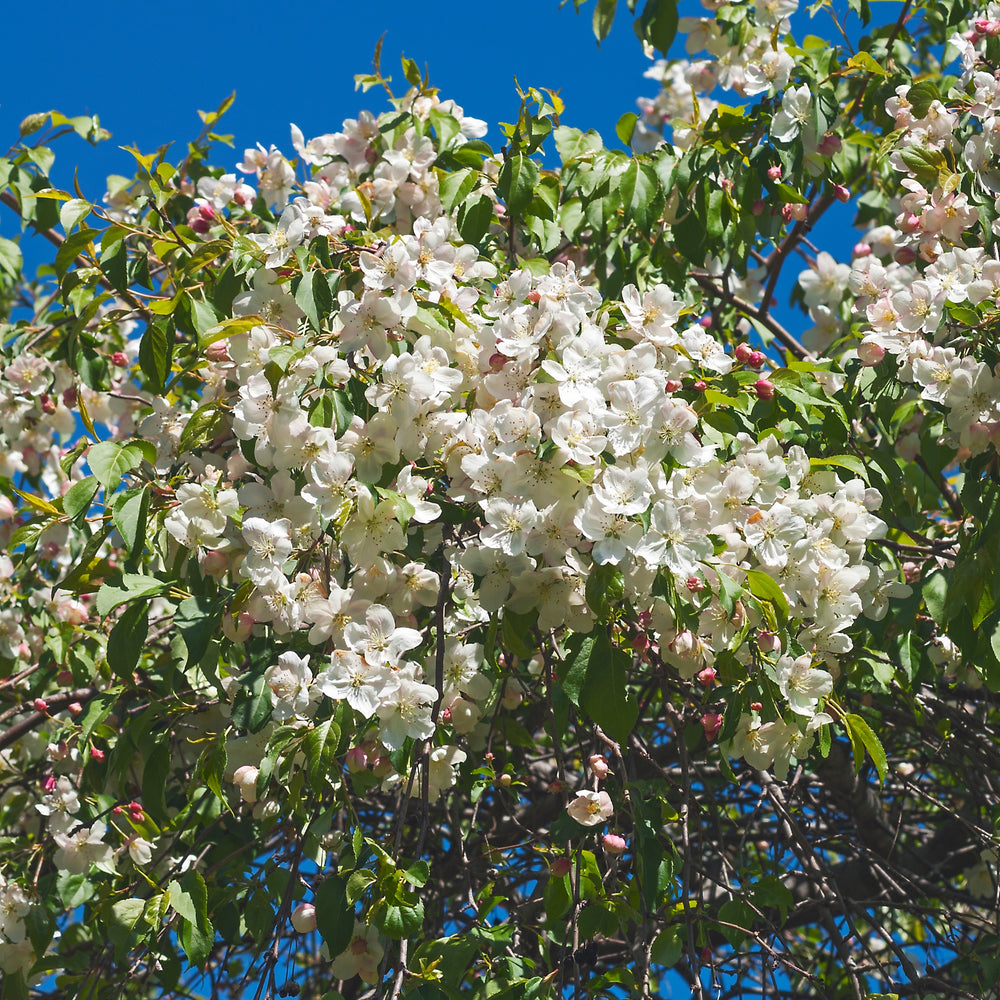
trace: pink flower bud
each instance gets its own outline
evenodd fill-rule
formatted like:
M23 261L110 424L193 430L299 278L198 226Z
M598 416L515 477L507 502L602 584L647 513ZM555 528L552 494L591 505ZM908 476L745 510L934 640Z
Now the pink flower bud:
M611 772L607 761L604 756L599 754L590 756L589 760L589 764L591 771L599 780L603 780Z
M547 790L551 794L560 794L566 787L564 783L560 780L556 779L550 783Z
M747 363L754 352L752 348L747 343L741 343L736 346L734 353L736 360L742 364Z
M905 213L897 219L899 228L902 232L907 234L916 232L920 227L920 218L913 213Z
M753 384L753 388L758 398L765 401L773 399L775 392L775 387L773 383L766 379L759 379Z
M46 793L50 793L54 791L57 783L54 775L48 775L44 780L42 785L43 789Z
M865 367L873 367L879 364L885 356L885 350L882 346L875 343L861 343L857 349L858 358Z
M757 701L752 702L750 706L753 711L758 712L762 710L763 706L761 702Z
M767 174L769 179L774 182L780 181L783 172L781 165L773 165L768 168Z
M763 631L758 634L757 641L758 648L761 652L768 653L779 651L781 647L780 639L773 633L767 631Z
M708 387L707 382L699 379L694 383L693 388L698 392L704 392Z
M761 368L766 363L766 355L760 351L753 351L749 359L748 363L750 367L756 370Z
M229 567L229 560L226 554L218 550L209 550L204 556L202 562L202 568L207 575L216 579L221 578L227 571Z
M345 761L348 771L355 773L362 771L367 767L368 759L364 749L360 747L353 747L347 753L345 757Z
M723 191L730 192L733 190L733 181L728 178L724 178L720 180L720 185Z
M669 393L675 392L682 388L682 384L679 380L673 379L668 379L665 384L665 391Z
M67 706L67 710L71 713L70 714L75 716L81 714L83 711L83 705L79 702L72 702Z
M603 834L602 841L602 847L607 854L614 856L620 856L627 850L627 843L624 838L616 834L611 833Z
M213 221L217 218L217 214L214 209L213 206L207 203L198 204L198 212L202 218L209 221Z
M705 589L705 583L702 578L692 575L686 579L686 586L690 593L699 593Z
M758 199L751 205L751 211L754 216L760 216L764 211L765 207L765 203L762 199Z
M372 772L377 778L382 779L391 773L393 769L391 761L386 757L378 757L372 761Z
M116 805L112 810L112 815L119 816L123 815L124 811L121 805Z
M710 742L715 740L721 728L723 720L723 716L717 713L709 712L703 715L701 721L706 740Z
M90 750L91 759L101 763L105 760L106 756L104 751L95 747Z
M317 922L315 906L309 903L302 903L297 906L291 915L291 923L296 932L303 934L312 932L317 926Z
M55 413L57 408L56 405L50 397L46 393L42 393L39 398L40 405L44 413L51 415Z
M823 156L832 156L841 150L842 144L840 137L832 133L826 133L818 145L816 150Z
M111 363L120 368L128 367L129 363L128 358L122 351L116 351L111 356Z
M699 320L699 324L702 328L707 329L711 328L713 323L711 315L705 315Z
M222 620L222 629L224 636L234 642L244 642L251 634L255 621L249 613L244 611L235 617L224 613Z
M47 712L48 708L48 705L45 699L39 697L33 700L33 704L35 708L38 712Z
M851 194L848 188L839 184L834 187L833 191L834 195L838 201L845 203L850 200Z
M808 215L808 205L800 203L796 203L789 206L789 217L795 221L805 221Z
M527 296L528 301L536 305L540 300L541 296L539 291L536 289L532 289Z
M215 363L225 362L231 360L228 353L228 343L224 340L214 342L207 347L206 352L206 357L211 361Z
M852 252L852 257L857 258L862 258L871 255L872 249L868 243L864 242L860 242L854 245Z
M916 257L916 253L911 247L905 246L895 251L893 258L895 262L904 265L912 264Z
M707 666L697 674L697 679L703 687L709 687L716 681L716 672L713 666Z
M569 874L572 867L572 863L570 858L565 856L560 856L553 861L550 866L550 873L552 877L559 878L563 877Z

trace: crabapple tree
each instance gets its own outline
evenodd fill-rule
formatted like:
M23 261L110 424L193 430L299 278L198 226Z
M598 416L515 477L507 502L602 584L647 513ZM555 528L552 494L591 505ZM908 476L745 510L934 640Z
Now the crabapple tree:
M51 142L61 132L106 139L96 118L33 114L0 166L0 531L0 971L4 998L251 998L550 1000L563 997L996 997L1000 971L996 867L1000 828L1000 220L1000 9L959 0L907 0L879 25L863 0L796 13L796 0L719 3L680 21L673 0L631 1L651 94L618 121L619 148L563 123L559 94L529 87L500 131L473 117L404 59L402 88L375 66L358 84L384 110L361 113L327 134L231 153L212 111L180 160L132 149L136 169L91 199L60 184ZM17 222L52 251L45 266L25 270ZM616 0L597 0L591 13L599 40L611 30ZM857 224L846 241L829 216Z

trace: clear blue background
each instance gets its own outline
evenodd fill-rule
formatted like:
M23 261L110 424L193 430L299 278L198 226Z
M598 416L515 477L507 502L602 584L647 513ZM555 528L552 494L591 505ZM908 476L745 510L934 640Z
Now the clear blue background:
M220 150L218 156L232 170L247 145L274 143L292 157L288 123L300 125L306 137L339 130L342 121L364 108L379 111L386 107L383 91L354 92L354 74L370 72L376 40L385 32L382 65L398 95L406 92L399 61L401 52L429 69L431 84L491 126L487 138L496 149L503 142L496 122L514 120L519 104L514 83L559 89L567 106L565 124L598 128L608 144L615 143L614 125L641 95L655 96L656 84L641 77L647 66L624 2L612 34L598 49L590 25L593 1L576 14L571 3L561 10L557 0L507 0L501 3L460 0L321 2L282 0L210 3L97 0L89 3L58 0L47 4L6 4L2 27L7 40L0 92L0 150L16 140L18 124L28 113L56 109L69 116L95 112L114 137L94 150L72 135L57 144L56 180L64 186L72 183L72 168L78 164L84 193L98 198L108 173L133 174L134 160L117 146L136 145L146 153L173 139L182 147L167 159L182 159L183 144L202 127L196 109L212 110L235 89L236 101L217 129L234 135L234 151ZM0 216L0 229L9 237L17 223Z

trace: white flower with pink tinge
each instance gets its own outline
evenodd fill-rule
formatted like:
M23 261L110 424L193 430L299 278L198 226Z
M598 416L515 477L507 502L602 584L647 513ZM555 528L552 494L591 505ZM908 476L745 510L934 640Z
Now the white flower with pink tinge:
M576 799L567 805L567 812L578 823L584 826L595 826L605 822L613 815L614 810L609 794L604 791L578 791Z
M417 630L410 628L399 628L391 611L383 605L373 604L366 610L364 626L354 621L344 628L345 643L354 652L363 656L372 666L397 665L403 653L420 645L422 638Z
M336 979L346 980L358 975L366 982L374 983L378 977L378 966L382 958L384 950L378 939L377 930L373 927L368 927L356 920L352 939L347 949L333 959L330 970Z

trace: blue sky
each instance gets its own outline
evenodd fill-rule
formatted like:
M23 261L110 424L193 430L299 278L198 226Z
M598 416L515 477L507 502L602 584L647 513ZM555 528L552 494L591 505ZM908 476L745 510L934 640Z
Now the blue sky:
M57 177L68 184L77 163L85 193L97 194L108 172L131 174L134 161L117 146L135 144L146 153L173 139L181 143L197 134L201 124L195 111L213 109L235 89L238 98L219 129L235 136L235 150L226 165L232 168L246 145L273 143L292 155L288 123L296 122L308 136L339 130L341 121L362 109L383 110L382 91L354 92L354 74L369 71L375 44L384 31L383 67L406 92L398 60L402 52L429 68L431 81L473 115L491 123L488 139L500 146L498 122L512 120L519 106L514 83L560 89L567 106L566 124L597 128L609 143L614 140L614 125L642 93L655 94L655 88L641 76L648 65L635 38L624 2L613 34L598 48L590 29L591 2L576 16L570 3L560 11L558 0L508 0L501 4L452 0L302 3L297 0L200 3L178 0L168 5L102 0L86 4L57 0L43 7L28 4L9 5L3 18L7 44L0 100L0 141L5 149L17 136L17 125L26 114L55 108L67 115L97 113L114 138L96 151L72 136L57 145ZM4 234L11 235L11 223L0 221Z

